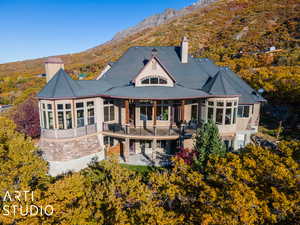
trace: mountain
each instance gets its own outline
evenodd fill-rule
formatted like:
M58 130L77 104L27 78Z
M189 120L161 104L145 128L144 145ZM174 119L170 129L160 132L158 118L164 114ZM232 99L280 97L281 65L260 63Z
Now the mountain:
M168 9L166 9L163 13L157 14L156 14L145 19L141 22L135 26L129 28L119 32L113 37L113 40L119 40L126 37L143 30L147 28L155 27L163 24L177 17L185 15L201 7L205 7L208 4L214 1L215 0L199 0L192 5L188 7L186 7L180 10Z
M160 25L143 29L123 38L111 41L80 53L59 56L64 60L67 72L74 76L79 73L88 73L88 80L96 77L108 62L115 61L131 46L179 45L183 36L188 36L190 45L189 50L194 57L209 57L220 65L229 66L256 89L262 88L266 89L265 96L268 100L285 104L298 104L300 99L300 15L300 0L219 0L193 10L183 15L174 17ZM44 79L34 75L44 72L43 62L44 58L4 64L0 65L0 103L11 103L18 102L23 95L40 89L45 83Z

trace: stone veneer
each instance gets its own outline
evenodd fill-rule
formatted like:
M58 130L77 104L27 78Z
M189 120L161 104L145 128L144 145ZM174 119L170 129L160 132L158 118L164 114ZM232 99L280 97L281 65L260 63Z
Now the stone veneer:
M41 138L39 146L42 151L44 156L47 161L66 161L76 159L92 154L96 153L101 151L102 149L99 142L97 134L77 138L62 140L49 139Z

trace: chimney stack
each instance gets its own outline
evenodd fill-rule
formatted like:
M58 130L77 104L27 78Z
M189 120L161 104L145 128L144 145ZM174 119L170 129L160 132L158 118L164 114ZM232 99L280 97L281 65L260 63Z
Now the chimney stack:
M45 65L46 79L47 83L51 80L56 73L61 69L64 69L64 65L63 61L59 58L54 57L50 57L45 61Z
M188 63L188 40L186 36L184 36L181 44L181 62L184 63Z

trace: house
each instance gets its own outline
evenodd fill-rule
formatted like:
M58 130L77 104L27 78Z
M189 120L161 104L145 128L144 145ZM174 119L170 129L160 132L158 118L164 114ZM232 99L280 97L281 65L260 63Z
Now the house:
M82 79L86 78L87 75L83 73L80 73L78 76L79 81L80 80L84 80Z
M131 158L141 154L155 161L160 154L171 154L179 147L193 147L192 135L199 126L210 119L218 125L220 135L229 150L237 150L250 142L250 135L256 133L258 128L261 102L265 101L259 94L228 68L215 65L211 60L204 58L193 58L188 53L188 41L185 37L180 46L157 47L146 47L138 46L129 48L119 60L108 65L96 80L73 80L63 69L63 62L58 59L47 59L46 64L47 84L37 96L39 100L41 128L41 134L40 147L43 151L46 159L57 169L78 169L84 166L92 157L97 156L100 160L105 158L110 151L114 151L126 162L131 162Z

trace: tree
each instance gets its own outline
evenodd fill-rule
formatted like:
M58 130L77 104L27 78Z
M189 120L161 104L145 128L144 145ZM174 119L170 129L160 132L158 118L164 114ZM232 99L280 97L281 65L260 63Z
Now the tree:
M41 188L48 182L47 171L47 163L39 156L38 151L31 140L18 132L15 131L16 126L12 121L4 117L0 117L0 189L0 224L13 224L13 221L19 223L22 218L19 213L15 216L4 216L2 205L3 205L3 194L7 192L13 193L16 191L37 191ZM13 202L5 202L6 205L17 204ZM19 205L26 205L26 202L22 201ZM26 224L32 224L31 222Z
M31 136L29 137L35 138L40 136L40 127L39 112L38 103L36 99L32 97L29 97L29 98L19 105L18 106L16 112L13 116L13 119L17 126L17 131L24 133L27 136Z
M194 161L196 167L203 169L205 166L211 154L217 156L224 157L226 150L224 145L221 139L220 140L219 132L217 126L211 121L206 122L208 123L203 124L203 126L196 131L196 133L194 141L194 148L196 152L196 157Z

